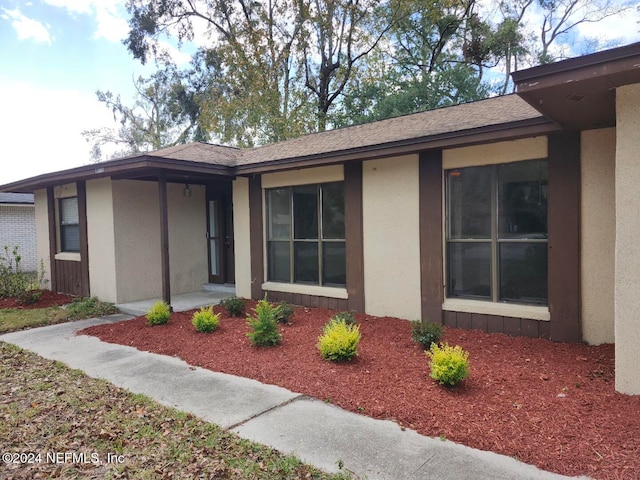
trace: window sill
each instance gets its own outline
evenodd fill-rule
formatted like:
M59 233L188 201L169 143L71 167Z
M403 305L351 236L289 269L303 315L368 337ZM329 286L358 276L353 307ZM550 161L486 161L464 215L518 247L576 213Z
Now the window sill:
M81 261L81 258L80 253L74 252L60 252L55 255L55 260L72 261Z
M442 306L443 311L450 311L501 316L546 321L550 321L550 313L547 306L536 306L489 302L475 300L452 298L446 298Z
M266 282L262 284L262 290L266 291L270 291L308 295L326 297L330 298L347 299L348 295L346 288L336 287L325 287L321 286L273 282Z

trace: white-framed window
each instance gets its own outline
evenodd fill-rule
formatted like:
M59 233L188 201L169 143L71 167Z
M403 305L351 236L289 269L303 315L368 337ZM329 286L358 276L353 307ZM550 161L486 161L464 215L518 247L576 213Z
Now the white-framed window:
M59 216L60 252L80 252L80 233L79 224L78 201L78 197L69 197L59 199Z
M265 190L267 223L267 279L272 282L291 283L341 287L346 286L345 233L344 200L344 182L327 183L276 188Z
M548 160L533 160L503 164L452 169L445 172L446 203L446 273L447 297L468 298L496 302L506 302L544 305L548 304L547 265L548 229Z

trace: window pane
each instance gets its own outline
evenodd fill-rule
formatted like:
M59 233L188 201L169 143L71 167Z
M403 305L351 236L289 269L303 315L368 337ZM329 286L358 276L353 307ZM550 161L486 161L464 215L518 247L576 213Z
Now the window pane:
M499 238L547 238L548 227L547 216L547 160L540 160L501 165L499 169L498 183L499 213Z
M286 188L281 189L272 189L267 191L268 213L269 220L268 229L269 239L282 239L289 240L291 231L290 227L291 223L290 204L290 190Z
M322 185L322 220L323 238L328 239L345 239L345 233L344 198L344 183L339 182Z
M270 241L268 244L268 277L269 281L284 282L290 282L290 243L287 241Z
M323 242L323 284L342 285L346 285L345 242Z
M61 228L61 246L63 252L80 252L80 238L79 225L62 225Z
M470 167L447 172L448 186L448 225L451 239L465 239L472 238L481 239L490 238L491 232L491 177L492 167Z
M547 243L503 242L499 246L500 254L500 300L513 300L523 303L547 303L548 294L547 285Z
M450 242L448 245L448 290L450 295L457 296L466 296L479 297L491 299L491 244L483 242L481 243L462 243Z
M79 224L78 201L77 197L72 197L70 198L64 198L60 200L60 216L62 225Z
M294 242L294 282L312 283L317 284L319 283L318 242Z
M294 238L299 239L318 239L318 185L312 185L310 186L293 187L294 228Z
M210 239L210 275L219 275L218 256L218 239Z

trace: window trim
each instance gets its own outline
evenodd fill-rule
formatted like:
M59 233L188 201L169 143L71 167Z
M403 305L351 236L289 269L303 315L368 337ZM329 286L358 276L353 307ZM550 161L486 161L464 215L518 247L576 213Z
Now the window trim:
M57 226L59 237L59 251L56 253L80 254L81 250L80 239L80 222L79 213L80 207L79 202L79 198L76 194L75 196L63 197L58 198L58 215ZM71 199L75 199L78 219L76 223L63 223L63 202ZM78 249L67 249L65 243L65 238L64 231L67 227L77 227L78 231Z
M308 184L296 184L277 186L272 186L263 189L264 209L265 220L264 225L264 285L270 287L275 285L298 286L325 292L324 289L331 289L339 292L346 289L346 225L344 238L324 238L324 224L323 211L324 185L340 183L343 187L343 196L345 181L341 179ZM316 188L318 234L317 238L295 238L294 188L304 186ZM271 238L271 225L269 192L275 190L288 190L290 224L289 222L289 238ZM300 281L296 281L295 262L295 245L309 243L317 244L318 272L318 283ZM345 284L324 283L324 245L332 243L343 244L345 251ZM269 243L289 243L289 281L272 280L270 274Z
M541 161L547 162L547 185L549 158L533 158L509 162L491 162L461 166L450 166L443 169L443 271L444 277L443 288L444 292L443 310L472 311L478 308L470 306L477 304L500 306L496 309L490 308L491 311L496 311L499 316L505 310L502 305L512 305L519 309L526 308L531 310L532 319L548 320L548 316L541 312L548 311L549 300L548 291L546 302L527 302L500 298L500 244L535 243L545 243L548 251L549 239L548 231L546 238L499 238L499 200L498 183L500 166L511 164ZM450 202L451 189L449 185L449 172L468 168L486 168L491 169L490 188L490 212L491 216L490 234L489 238L461 238L451 239ZM491 298L481 296L452 294L450 290L449 257L449 244L473 244L489 244L491 255ZM547 287L549 280L549 273L547 268ZM549 214L547 206L547 219Z

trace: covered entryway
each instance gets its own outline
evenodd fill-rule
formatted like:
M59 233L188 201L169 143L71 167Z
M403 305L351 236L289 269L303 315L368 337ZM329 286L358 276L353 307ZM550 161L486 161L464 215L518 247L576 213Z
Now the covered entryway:
M208 185L206 194L207 204L207 237L209 282L217 284L231 284L235 283L233 224L232 186L230 182Z

